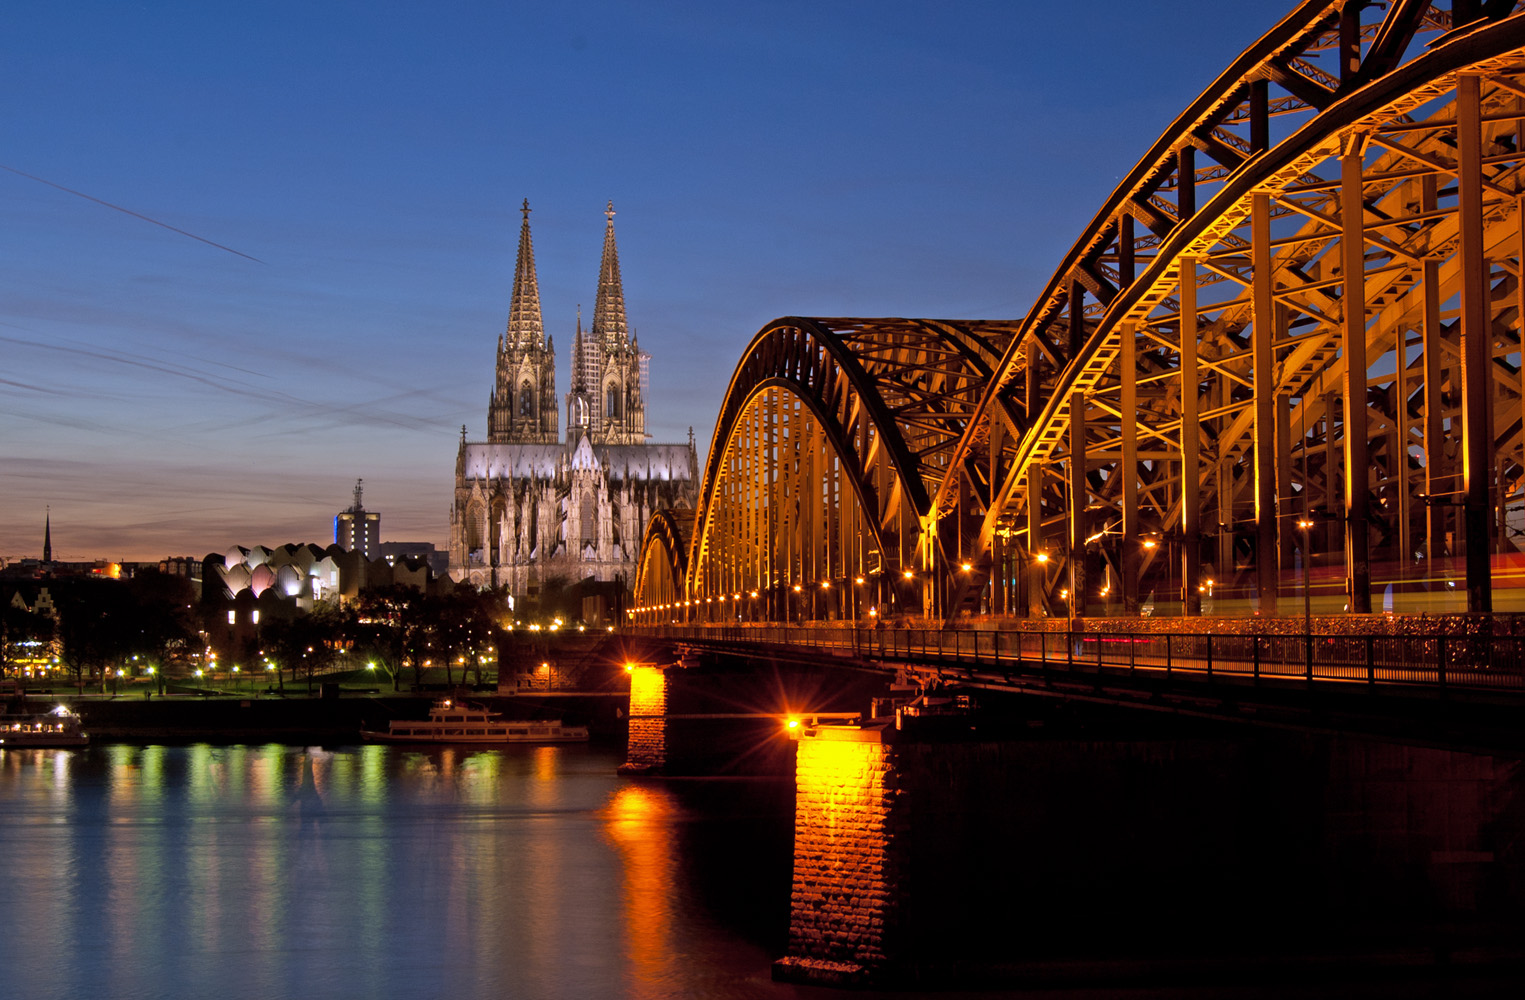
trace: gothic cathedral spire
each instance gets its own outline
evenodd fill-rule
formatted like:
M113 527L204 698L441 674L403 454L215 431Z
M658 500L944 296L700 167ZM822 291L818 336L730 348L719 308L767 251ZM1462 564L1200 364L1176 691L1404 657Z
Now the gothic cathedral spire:
M489 403L488 426L488 443L548 443L557 440L558 409L555 396L554 355L544 331L528 216L530 209L526 198L521 209L522 219L517 259L506 333L499 339L494 390Z
M522 221L506 337L506 343L512 347L543 346L544 335L538 285L528 216L531 210L526 197L521 208Z
M610 200L605 211L606 225L592 325L585 333L581 328L580 315L574 355L571 389L568 395L568 443L573 443L586 433L595 444L641 444L645 442L642 376L644 358L630 340L613 220L615 213Z
M592 341L600 347L625 347L628 330L613 219L616 214L610 200L605 211L607 220L592 327Z

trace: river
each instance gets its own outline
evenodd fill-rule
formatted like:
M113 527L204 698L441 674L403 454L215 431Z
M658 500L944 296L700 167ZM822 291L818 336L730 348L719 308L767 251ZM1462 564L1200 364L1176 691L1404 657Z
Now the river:
M769 968L787 919L790 788L779 781L635 782L616 777L617 753L583 746L411 750L389 747L199 746L102 745L83 750L0 750L0 858L4 859L9 930L0 939L1 993L18 998L215 998L788 996L799 991L769 982Z
M103 744L80 750L0 750L0 842L7 919L0 937L0 995L32 1000L301 998L834 998L874 996L772 983L769 968L787 942L793 785L780 779L631 780L615 776L620 754L595 745L493 749ZM1024 898L1010 901L1030 948L1045 940L1102 942L1150 922L1165 940L1239 922L1267 896L1296 896L1321 949L1410 898L1449 920L1484 909L1514 926L1520 915L1521 772L1516 762L1355 746L1306 769L1233 763L1237 741L1166 753L1088 744L1034 746L1032 779L1016 784L1032 822L1014 824L1000 841L1031 859ZM1307 996L1427 996L1435 985L1423 968L1417 975L1334 976ZM1128 997L1279 997L1282 987L1241 982L1231 991L1215 988L1128 992ZM1151 898L1157 867L1186 896ZM1228 861L1210 845L1238 839L1246 846ZM1450 994L1495 995L1492 978ZM1101 997L1117 993L1076 989L1046 996ZM1077 812L1077 789L1088 789L1095 806ZM1091 885L1083 906L1074 900L1083 874ZM1247 824L1283 817L1246 839ZM1132 913L1140 897L1157 903Z

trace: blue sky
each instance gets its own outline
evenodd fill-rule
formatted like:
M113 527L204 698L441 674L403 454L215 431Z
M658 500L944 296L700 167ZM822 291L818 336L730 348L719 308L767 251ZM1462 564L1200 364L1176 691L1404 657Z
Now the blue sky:
M613 3L19 3L0 13L0 403L0 556L40 555L43 509L51 504L56 558L149 559L292 541L331 541L331 520L361 476L385 538L445 542L458 429L483 438L495 343L506 322L521 199L529 199L545 322L558 347L558 392L565 393L577 306L591 316L606 200L613 199L630 321L653 358L648 427L658 441L684 441L691 424L704 448L733 366L757 329L777 315L1019 317L1100 203L1171 119L1238 54L1292 7L1291 0L1058 5L1011 2ZM33 179L57 184L197 236L198 240Z

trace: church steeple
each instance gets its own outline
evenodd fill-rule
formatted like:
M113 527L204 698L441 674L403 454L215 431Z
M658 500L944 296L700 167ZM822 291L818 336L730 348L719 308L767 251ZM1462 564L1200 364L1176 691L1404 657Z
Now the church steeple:
M613 219L616 214L610 200L605 211L607 219L597 293L592 324L592 341L599 345L624 346L628 333L626 314Z
M642 386L645 358L630 340L613 220L615 213L610 200L605 210L606 226L592 324L584 333L579 319L571 391L568 395L568 441L573 441L586 432L595 444L644 444L644 395Z
M526 198L521 207L522 219L515 273L506 332L498 340L494 389L489 402L488 443L551 442L557 438L558 410L555 397L554 356L544 331L528 216L531 211Z
M528 215L531 211L526 197L521 208L522 219L516 268L507 329L506 344L511 347L542 346L544 337L543 323Z
M42 558L43 563L52 563L52 558L50 512L50 507L46 509L45 518L45 534Z

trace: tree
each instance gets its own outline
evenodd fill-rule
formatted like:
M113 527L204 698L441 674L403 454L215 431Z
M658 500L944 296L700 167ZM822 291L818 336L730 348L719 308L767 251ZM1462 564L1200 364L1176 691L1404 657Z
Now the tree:
M55 604L59 614L58 632L63 660L78 686L83 688L87 676L98 676L104 692L108 666L120 662L132 653L139 631L136 602L122 581L83 578L61 582Z
M340 652L351 640L355 615L353 611L334 602L320 602L308 613L273 621L263 629L263 641L268 656L274 660L277 670L291 669L294 681L299 673L305 674L308 691L312 690L315 674L331 666Z
M184 669L188 654L196 641L198 633L194 606L194 595L189 579L146 570L126 583L138 625L137 634L130 639L132 653L145 657L150 664L156 665L159 688L162 694L165 674L173 665Z
M479 590L467 584L458 584L452 591L429 600L426 605L434 631L434 647L445 660L448 683L453 684L452 664L462 663L461 683L466 683L468 670L475 672L476 683L481 683L481 661L486 652L495 647L495 638L506 604L503 590Z
M417 633L425 625L422 610L423 594L416 588L400 584L362 590L357 603L356 649L364 658L381 663L391 676L394 691L398 689L402 670L410 654L423 645Z

